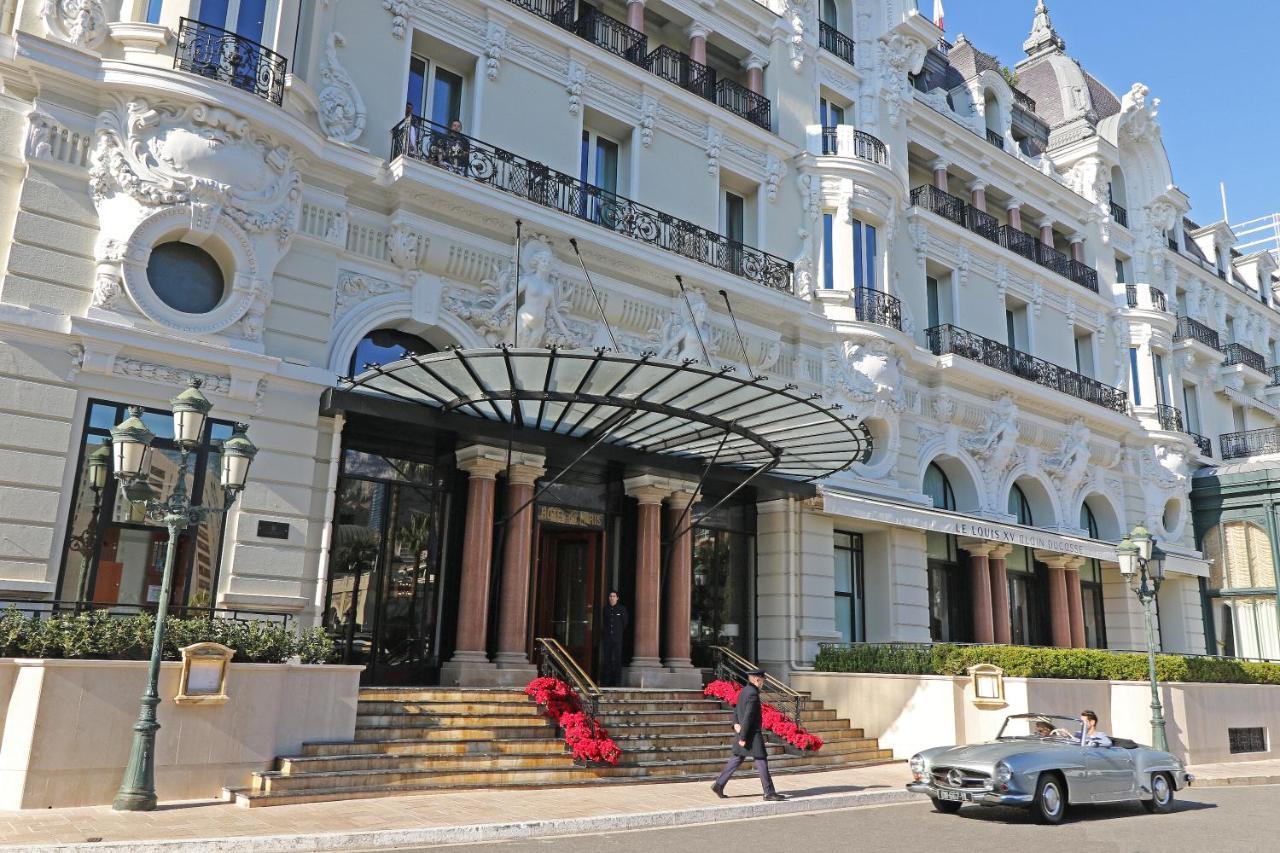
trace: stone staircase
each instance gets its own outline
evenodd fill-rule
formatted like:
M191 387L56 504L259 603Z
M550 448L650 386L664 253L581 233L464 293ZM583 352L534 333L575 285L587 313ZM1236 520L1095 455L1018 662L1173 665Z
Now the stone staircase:
M249 787L224 790L224 797L244 807L395 795L470 788L513 788L615 783L630 781L711 778L719 772L728 754L733 712L697 691L606 689L598 718L623 752L616 767L575 765L555 726L523 692L515 689L373 688L361 689L354 742L304 744L302 755L276 759L276 769L254 774ZM810 755L787 755L780 746L770 746L773 773L833 768L889 760L892 754L818 702L807 701L802 724L825 740L821 751Z

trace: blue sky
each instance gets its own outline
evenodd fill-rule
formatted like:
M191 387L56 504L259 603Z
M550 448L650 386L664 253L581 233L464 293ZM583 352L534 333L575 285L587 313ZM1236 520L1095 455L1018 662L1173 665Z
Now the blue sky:
M1159 117L1176 184L1191 196L1192 218L1203 224L1222 218L1218 181L1225 181L1230 219L1236 223L1280 210L1280 103L1274 87L1280 25L1280 3L1272 0L1047 0L1050 16L1069 54L1119 96L1135 81L1146 83L1161 102ZM948 41L962 32L979 48L1011 66L1025 55L1020 47L1030 30L1036 0L944 0ZM922 14L932 15L933 0L918 0Z

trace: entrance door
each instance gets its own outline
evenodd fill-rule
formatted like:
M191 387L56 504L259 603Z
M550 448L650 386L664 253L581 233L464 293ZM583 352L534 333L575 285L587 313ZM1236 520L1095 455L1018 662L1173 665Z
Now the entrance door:
M539 579L538 636L550 637L559 641L585 671L593 672L595 638L594 623L597 595L597 578L599 574L600 532L581 530L543 530L541 536Z

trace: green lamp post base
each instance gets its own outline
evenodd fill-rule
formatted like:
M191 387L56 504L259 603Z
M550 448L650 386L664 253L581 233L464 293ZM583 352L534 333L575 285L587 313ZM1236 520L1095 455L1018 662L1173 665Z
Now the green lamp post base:
M155 710L159 702L158 696L143 696L140 718L133 727L134 735L129 759L121 785L113 802L113 811L152 811L157 805L154 777L154 749L157 730L161 727L155 718Z

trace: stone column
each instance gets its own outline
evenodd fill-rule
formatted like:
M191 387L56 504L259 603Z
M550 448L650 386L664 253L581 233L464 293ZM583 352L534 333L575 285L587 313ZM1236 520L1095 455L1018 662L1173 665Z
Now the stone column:
M637 542L634 601L632 611L633 658L624 671L624 681L628 686L639 687L665 686L667 672L660 658L659 633L660 628L661 504L670 492L664 478L642 475L624 480L626 493L637 500Z
M1078 234L1071 235L1070 243L1071 257L1076 261L1080 263L1084 263L1084 235Z
M1005 544L994 547L989 556L990 581L992 597L993 641L998 644L1007 644L1011 642L1011 614L1010 610L1006 558L1013 548Z
M948 170L949 162L943 159L936 159L932 165L934 180L934 184L936 188L945 192L949 192Z
M665 588L664 617L664 634L665 656L663 662L671 673L671 686L681 685L695 690L702 686L701 671L693 667L691 660L691 637L690 632L692 597L692 532L694 483L672 492L667 499L667 518L671 539Z
M447 685L480 685L496 683L496 669L488 659L486 649L494 511L495 479L505 466L505 450L481 445L472 445L456 451L457 468L469 475L464 541L460 565L461 580L457 614L455 654L441 668L441 683Z
M627 25L634 30L643 34L645 31L645 18L644 16L645 4L644 0L627 0Z
M1067 601L1069 613L1069 628L1072 648L1084 648L1086 643L1079 568L1083 560L1077 556L1065 565L1065 578Z
M1054 248L1054 241L1053 220L1049 218L1044 218L1039 222L1040 236L1041 242L1050 248Z
M533 505L529 503L534 493L534 482L545 473L544 457L518 452L513 454L512 463L508 470L506 514L510 515L529 502L508 524L505 536L499 608L499 627L498 650L493 660L499 671L499 683L520 687L536 676L536 669L527 658L528 620L533 531Z
M695 62L706 65L706 41L711 29L705 25L696 22L691 24L687 31L690 40L689 45L689 56Z
M1022 202L1017 200L1010 200L1007 204L1006 209L1009 227L1014 230L1021 230L1021 208Z
M1054 647L1069 648L1072 644L1065 566L1071 558L1061 554L1049 554L1040 558L1049 567L1049 593L1051 632L1051 642Z
M754 93L759 94L763 94L763 69L766 63L764 59L753 54L742 63L747 72L747 88Z
M985 182L979 181L973 181L967 186L971 193L972 203L973 207L982 212L986 212L987 208L985 192L986 186Z
M973 641L977 643L994 643L992 612L992 592L988 562L988 556L994 547L993 543L977 540L960 540L959 547L969 552L969 573L972 602Z

